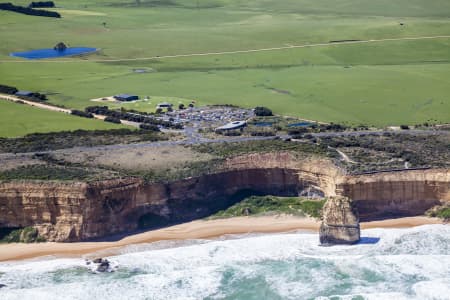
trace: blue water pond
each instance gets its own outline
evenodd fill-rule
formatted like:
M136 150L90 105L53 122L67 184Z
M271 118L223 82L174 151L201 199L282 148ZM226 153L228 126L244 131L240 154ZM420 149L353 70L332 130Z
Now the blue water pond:
M296 123L287 125L287 127L305 127L313 125L312 123L308 122L299 122L301 123Z
M10 54L11 56L20 57L32 60L52 58L71 56L89 53L94 52L98 49L94 48L86 47L71 47L64 50L60 51L52 49L39 49L21 52L14 52Z
M258 122L253 124L256 126L261 127L271 126L274 124L271 122Z

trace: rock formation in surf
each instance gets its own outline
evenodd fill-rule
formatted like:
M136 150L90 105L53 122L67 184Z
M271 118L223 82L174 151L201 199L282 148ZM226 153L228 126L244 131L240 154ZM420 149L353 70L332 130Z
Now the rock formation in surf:
M360 229L358 212L351 200L346 197L331 197L326 203L323 209L323 218L320 230L320 242L322 245L351 244L357 243L360 239Z

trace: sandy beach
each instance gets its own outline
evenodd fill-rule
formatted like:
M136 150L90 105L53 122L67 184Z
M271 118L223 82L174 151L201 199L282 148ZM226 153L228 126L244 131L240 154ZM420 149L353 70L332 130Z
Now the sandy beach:
M252 233L270 233L287 232L301 230L319 231L320 222L314 219L291 216L263 216L261 217L239 217L226 219L208 220L199 220L186 223L165 228L128 236L117 241L109 242L46 243L30 244L6 244L0 245L0 261L18 260L27 259L50 255L64 257L96 256L100 250L102 256L115 255L119 248L129 245L168 240L203 239L213 239L224 235ZM440 219L419 216L361 223L361 229L378 228L398 228L411 227L429 224L442 224Z

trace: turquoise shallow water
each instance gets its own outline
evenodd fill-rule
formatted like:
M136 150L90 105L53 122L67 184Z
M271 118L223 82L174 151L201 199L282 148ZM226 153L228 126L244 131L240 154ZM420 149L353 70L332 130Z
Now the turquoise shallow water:
M106 274L91 274L83 259L44 259L0 264L0 282L8 286L0 290L0 299L194 299L396 299L450 299L450 225L428 225L409 229L375 229L362 231L364 237L379 238L368 241L377 242L351 246L323 247L318 246L318 234L302 233L263 235L250 235L211 241L196 240L181 242L165 242L132 246L122 249L122 253L108 259L118 265L118 271Z

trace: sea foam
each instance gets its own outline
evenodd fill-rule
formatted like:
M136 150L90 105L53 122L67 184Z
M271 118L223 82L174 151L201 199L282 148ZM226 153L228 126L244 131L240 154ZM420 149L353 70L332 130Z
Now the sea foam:
M348 246L322 247L318 245L318 235L314 233L298 233L245 236L237 238L208 241L194 240L183 242L162 242L123 248L122 253L107 259L119 265L117 272L105 274L91 274L83 259L53 259L0 263L0 282L8 286L0 291L2 299L96 299L291 299L450 299L450 225L428 225L408 229L374 229L361 231L363 236L377 238L378 242Z

